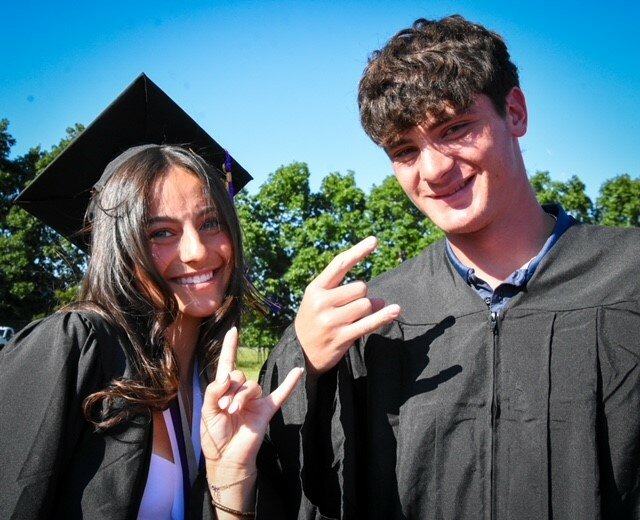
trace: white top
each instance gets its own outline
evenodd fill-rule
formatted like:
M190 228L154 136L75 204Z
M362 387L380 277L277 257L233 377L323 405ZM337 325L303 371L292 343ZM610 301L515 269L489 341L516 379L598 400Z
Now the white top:
M183 520L184 514L184 495L182 483L182 468L176 433L169 408L162 413L169 436L174 462L152 453L147 480L138 515L138 520ZM196 365L194 369L192 422L190 430L190 435L195 461L199 461L201 452L200 435L200 426L201 410L203 399L198 379ZM197 471L192 471L191 485L197 475ZM190 438L186 434L184 438ZM184 400L180 399L181 405Z

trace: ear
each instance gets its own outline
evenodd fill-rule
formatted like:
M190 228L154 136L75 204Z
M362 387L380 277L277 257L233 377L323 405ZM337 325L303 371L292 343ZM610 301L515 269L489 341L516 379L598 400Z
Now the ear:
M506 120L513 136L518 138L524 136L527 130L528 116L526 102L524 94L520 88L514 87L509 93L506 98Z

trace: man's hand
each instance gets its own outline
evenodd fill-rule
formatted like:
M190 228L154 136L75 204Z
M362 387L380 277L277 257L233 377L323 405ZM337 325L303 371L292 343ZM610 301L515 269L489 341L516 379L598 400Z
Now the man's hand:
M320 274L307 287L295 321L295 330L307 358L307 367L310 375L319 375L329 370L335 366L355 340L392 321L400 315L401 309L397 304L386 305L382 299L368 299L365 282L358 281L342 285L347 273L374 250L377 244L375 237L369 237L347 250L338 254Z

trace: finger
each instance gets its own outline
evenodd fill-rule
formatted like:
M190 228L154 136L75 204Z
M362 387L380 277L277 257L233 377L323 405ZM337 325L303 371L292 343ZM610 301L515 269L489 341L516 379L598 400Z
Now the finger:
M377 239L371 235L349 249L338 254L316 278L312 283L313 285L328 289L338 287L348 272L374 250L377 244Z
M246 376L241 370L235 370L229 373L229 378L230 380L228 388L222 397L218 401L218 405L220 409L227 409L231 403L236 393L245 384L246 380Z
M361 281L355 281L335 288L330 291L326 291L325 294L331 294L330 299L330 305L337 307L345 305L358 299L366 297L368 289L365 283Z
M221 410L218 405L218 401L224 394L230 386L231 382L229 375L226 376L223 381L215 381L206 386L203 402L203 409L209 409L217 412Z
M367 298L360 298L332 311L336 314L336 321L332 328L342 325L347 325L362 319L381 309L384 305L376 308L373 301Z
M372 307L372 313L376 312L384 308L385 306L385 300L381 298L371 298L368 300L370 300Z
M395 304L391 304L344 327L341 332L341 343L351 343L357 339L376 330L382 326L391 322L401 314L401 309L399 305Z
M271 417L277 411L288 398L299 383L305 370L300 367L296 367L289 372L285 379L270 395L265 398L271 405Z
M242 409L247 402L251 400L260 399L262 396L262 389L258 384L252 381L248 381L240 387L234 396L233 400L227 409L228 414L232 414L237 411Z
M338 335L341 327L354 323L382 309L385 305L384 300L380 299L359 298L343 305L325 311L317 316L316 321L316 326L325 331L325 338Z
M231 372L235 369L238 343L238 332L236 327L231 327L225 335L221 349L216 372L216 380L220 381L226 377Z
M346 318L345 323L352 323L369 315L371 315L385 308L385 300L380 298L360 298L349 303L341 308ZM400 308L397 305L397 309L391 306L388 310L389 312L394 313ZM400 314L398 313L393 315L396 317Z
M328 290L322 290L313 294L313 297L305 296L307 300L305 304L310 311L312 315L316 315L333 310L339 310L350 303L359 299L366 297L368 289L365 283L360 281L356 281Z

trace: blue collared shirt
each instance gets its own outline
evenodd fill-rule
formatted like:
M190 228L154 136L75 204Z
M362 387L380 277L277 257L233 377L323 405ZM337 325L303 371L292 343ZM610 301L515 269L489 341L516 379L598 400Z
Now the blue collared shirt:
M556 204L543 205L544 210L556 219L554 229L538 254L530 261L526 267L515 271L502 283L493 290L488 283L475 275L474 269L464 266L455 255L447 239L446 244L446 250L448 257L452 264L465 281L478 292L492 312L499 312L505 307L509 300L521 291L532 276L540 262L567 229L576 222L575 218L565 212L561 206Z

